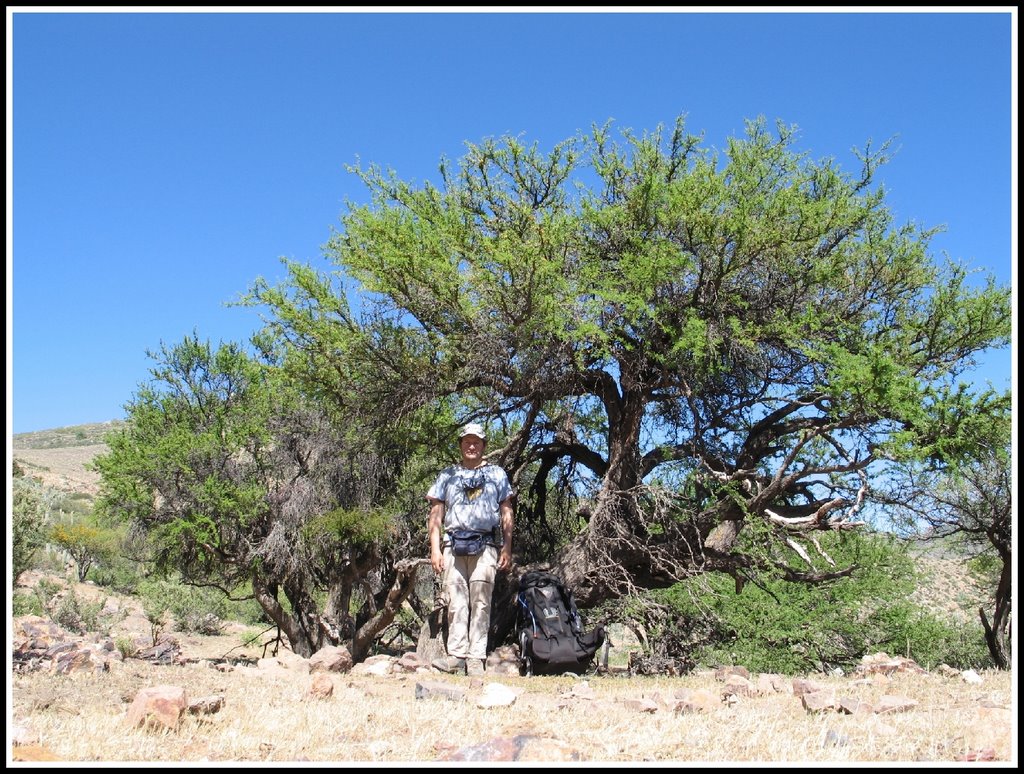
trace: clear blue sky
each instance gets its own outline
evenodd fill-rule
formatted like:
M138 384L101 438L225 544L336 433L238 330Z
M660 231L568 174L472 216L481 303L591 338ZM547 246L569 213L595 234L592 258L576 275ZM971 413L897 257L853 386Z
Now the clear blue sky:
M880 173L898 222L947 226L932 247L1010 282L1016 247L1016 198L1015 9L995 6L988 12L936 8L933 12L700 12L542 11L315 12L104 12L8 10L8 297L8 428L16 433L117 419L154 363L144 354L193 333L212 341L245 341L260 326L256 311L225 306L259 277L282 280L281 255L328 269L320 251L348 200L366 202L367 191L343 166L359 160L394 168L403 179L438 182L438 160L462 156L465 142L511 133L546 147L605 120L642 132L686 113L689 128L716 149L743 132L744 119L760 116L799 126L800 147L816 158L831 156L849 173L859 169L851 149L897 136L898 154ZM1004 350L983 371L1000 389L1010 387L1011 353Z

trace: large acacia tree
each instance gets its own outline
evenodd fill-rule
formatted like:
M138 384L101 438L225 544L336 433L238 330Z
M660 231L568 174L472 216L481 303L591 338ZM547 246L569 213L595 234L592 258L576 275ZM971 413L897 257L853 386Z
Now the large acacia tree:
M508 469L519 491L517 545L546 530L557 511L572 508L567 529L546 558L587 606L638 587L666 586L689 574L713 570L733 573L739 586L768 571L795 581L815 582L849 573L815 548L815 532L856 527L872 512L872 481L889 463L916 455L943 461L972 451L979 422L1007 406L1009 397L966 390L957 381L985 348L1008 344L1011 317L1009 288L969 282L964 266L935 260L928 247L935 231L895 222L875 173L888 160L887 147L858 153L855 173L796 150L794 128L755 120L720 153L703 148L679 118L671 129L615 138L606 124L542 151L511 136L472 144L457 164L441 161L439 183L412 184L377 166L353 168L371 192L369 204L351 204L326 249L333 273L289 262L290 279L279 287L257 280L247 300L268 309L268 329L289 347L288 370L328 404L374 420L384 435L437 406L490 424L495 434L490 456Z

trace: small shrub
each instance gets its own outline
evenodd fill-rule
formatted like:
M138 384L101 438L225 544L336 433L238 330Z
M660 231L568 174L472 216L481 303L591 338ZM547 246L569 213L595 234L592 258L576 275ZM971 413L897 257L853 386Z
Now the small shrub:
M23 476L13 478L12 485L11 530L12 581L16 583L21 574L34 567L39 549L45 544L46 532L52 506L52 497L39 487L26 480Z
M176 627L181 631L206 635L219 634L229 607L228 599L219 590L189 586L163 581L150 581L139 588L143 598L143 606L147 617L154 626L162 626L166 616L170 616ZM154 631L154 643L159 634Z
M66 594L60 597L51 616L54 621L68 631L82 634L95 631L105 632L109 631L109 623L102 614L106 599L97 600L92 602L80 600L73 590L69 590Z
M152 644L156 645L170 615L169 611L173 601L174 586L164 581L147 580L140 583L138 591L142 602L143 612L150 624Z
M266 628L249 627L239 635L239 641L242 648L250 648L259 645L273 628Z
M38 600L40 608L44 611L49 610L51 603L60 591L62 587L58 584L46 578L41 578L33 589L33 593Z
M12 613L15 617L28 615L43 616L45 612L43 605L40 600L38 595L32 592L20 591L16 591L12 596Z
M132 562L114 560L99 566L92 566L87 573L87 579L92 581L98 586L109 589L120 594L133 596L137 595L142 578Z
M134 642L129 638L125 637L117 637L115 640L115 646L124 659L133 658L138 653L138 649Z
M220 634L227 609L227 600L218 589L203 589L192 586L185 586L171 607L171 613L174 617L175 626L181 631L204 635L213 635Z
M908 656L927 669L944 662L957 668L990 666L980 629L944 623L908 600L913 587L914 567L904 545L884 535L823 535L819 542L840 565L853 564L859 568L851 576L811 587L763 575L736 594L734 578L709 574L648 595L649 606L639 614L654 646L646 656L694 662L704 666L740 664L753 671L792 674L855 668L864 655L880 651Z
M891 652L907 656L924 668L931 670L943 663L958 669L991 669L994 665L980 626L966 627L961 624L943 621L924 611L914 611L893 634Z

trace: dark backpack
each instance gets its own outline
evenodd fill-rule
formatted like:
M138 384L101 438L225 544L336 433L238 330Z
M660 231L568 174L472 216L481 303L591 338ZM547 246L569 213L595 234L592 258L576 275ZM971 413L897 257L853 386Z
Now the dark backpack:
M593 658L605 639L604 627L599 627L588 633L584 632L572 592L566 588L558 576L544 571L529 571L522 576L517 597L518 613L517 638L520 651L520 667L523 675L572 673L581 674L589 668Z

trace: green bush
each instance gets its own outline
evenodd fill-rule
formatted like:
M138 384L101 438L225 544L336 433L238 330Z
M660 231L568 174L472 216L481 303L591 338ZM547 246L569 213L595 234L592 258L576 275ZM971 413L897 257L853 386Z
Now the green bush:
M32 615L41 617L45 615L45 609L37 594L33 592L19 591L15 591L12 596L12 615L16 617L21 616Z
M136 595L142 579L137 563L117 557L112 557L101 565L95 565L89 568L87 579L92 581L98 586L109 589L123 595Z
M226 619L239 622L251 626L265 626L272 623L268 615L255 599L248 599L228 602L226 615Z
M118 651L124 659L132 658L138 653L138 649L135 643L128 637L117 637L115 641L115 645Z
M52 620L68 631L80 634L91 632L100 632L104 634L108 634L113 621L102 613L106 599L95 600L91 602L79 599L73 590L69 589L66 593L60 596L51 614Z
M719 574L705 575L649 595L649 606L642 609L643 622L662 655L709 667L727 664L740 664L753 671L792 674L855 668L864 655L882 651L911 657L925 668L944 662L957 668L988 666L980 631L963 633L954 626L942 623L907 601L913 588L914 566L904 544L884 535L850 533L822 535L818 542L839 566L857 565L853 575L812 586L763 575L756 576L736 594L736 580Z
M265 625L260 627L249 627L241 633L237 635L239 645L244 648L258 647L264 642L269 630Z
M992 669L993 664L981 626L966 627L961 624L944 621L925 611L909 606L907 613L901 620L892 621L888 629L892 635L887 647L879 648L890 654L907 656L924 668L931 670L943 663L958 669Z
M53 601L62 588L62 586L46 578L41 578L33 589L33 593L38 600L40 608L45 611L49 610Z
M51 511L53 504L53 497L39 485L23 476L15 476L12 481L11 539L12 581L16 584L18 579L25 571L34 567L38 550L44 545Z
M167 581L148 581L140 585L144 610L153 626L162 626L168 615L173 621L179 631L208 635L220 633L229 608L229 601L222 592L216 589L195 587Z

